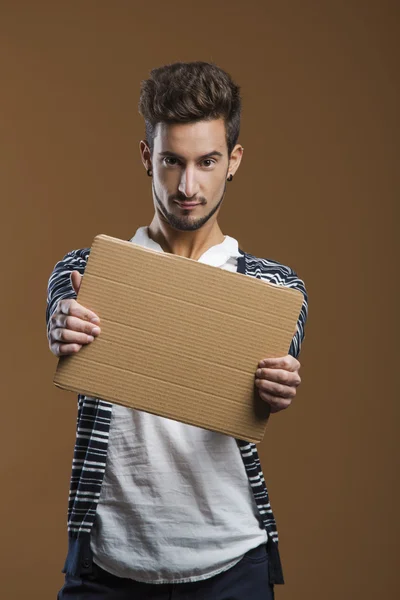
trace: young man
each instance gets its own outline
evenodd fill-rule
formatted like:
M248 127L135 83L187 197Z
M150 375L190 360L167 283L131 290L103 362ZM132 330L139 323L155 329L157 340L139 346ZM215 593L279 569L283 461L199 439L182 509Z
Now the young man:
M64 568L65 584L57 597L61 600L76 597L83 599L175 598L268 600L273 597L274 583L283 583L276 527L255 444L79 394L77 433L72 472L68 516L69 548ZM289 407L300 381L298 359L307 315L307 296L303 283L290 268L271 260L259 259L239 249L237 240L223 234L217 221L227 184L238 170L244 151L238 142L241 104L239 90L228 74L210 63L176 63L153 70L149 79L142 84L139 109L146 123L146 140L140 142L141 159L151 181L155 215L149 227L140 227L130 241L158 251L173 253L220 268L247 274L273 283L300 289L305 299L288 356L276 359L262 357L254 378L261 398L276 412ZM89 247L69 252L56 264L48 285L47 319L49 346L56 356L74 353L101 333L99 316L75 301L89 256Z

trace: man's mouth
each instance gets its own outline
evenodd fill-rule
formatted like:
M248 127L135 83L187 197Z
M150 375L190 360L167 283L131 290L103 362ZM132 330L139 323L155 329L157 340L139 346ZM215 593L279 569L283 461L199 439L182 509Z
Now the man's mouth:
M176 201L179 206L184 209L190 209L200 205L200 202L186 201Z

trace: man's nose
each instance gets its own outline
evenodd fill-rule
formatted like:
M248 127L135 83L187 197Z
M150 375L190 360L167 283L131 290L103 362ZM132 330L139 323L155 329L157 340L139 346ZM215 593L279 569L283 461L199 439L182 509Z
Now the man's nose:
M182 170L182 173L178 189L184 195L189 198L194 197L198 193L199 189L198 184L196 180L195 172L194 168L188 167Z

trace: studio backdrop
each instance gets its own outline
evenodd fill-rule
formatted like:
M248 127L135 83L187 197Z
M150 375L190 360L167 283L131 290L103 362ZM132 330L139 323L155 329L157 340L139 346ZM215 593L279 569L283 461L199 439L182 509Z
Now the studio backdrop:
M76 421L77 395L56 388L52 382L57 360L48 347L45 318L47 281L55 264L70 250L89 246L97 233L130 240L138 227L149 224L153 214L150 182L139 158L139 142L145 130L137 108L141 80L147 78L151 68L179 60L212 61L228 71L241 87L243 102L241 141L245 149L243 162L227 192L219 219L224 233L236 238L243 250L290 265L306 283L309 296L309 318L300 360L303 381L292 407L271 417L259 452L277 522L286 584L275 591L278 600L397 599L398 519L395 508L398 467L397 303L394 289L397 279L398 123L398 3L335 0L323 2L166 2L37 2L2 0L0 7L0 155L2 296L1 540L1 595L8 600L54 598L64 579L61 573L67 549L67 503Z

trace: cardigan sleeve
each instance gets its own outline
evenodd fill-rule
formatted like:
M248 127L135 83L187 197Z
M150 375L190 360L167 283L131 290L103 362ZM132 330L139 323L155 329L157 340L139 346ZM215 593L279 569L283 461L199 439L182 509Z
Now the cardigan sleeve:
M57 306L59 300L69 298L75 299L77 296L73 288L71 281L71 275L72 271L77 270L83 276L90 252L90 248L71 250L62 259L56 263L48 281L47 292L47 301L46 316L47 332L48 334L50 318Z
M297 323L296 330L289 349L289 354L297 358L300 353L303 340L305 336L305 326L308 315L308 297L304 282L297 275L291 268L290 273L286 279L285 286L299 290L303 295L303 302Z

